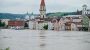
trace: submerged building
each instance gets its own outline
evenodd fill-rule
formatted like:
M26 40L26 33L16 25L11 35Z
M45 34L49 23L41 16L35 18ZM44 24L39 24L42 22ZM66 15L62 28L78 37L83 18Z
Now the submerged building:
M90 31L90 21L89 23L90 19L90 18L88 18L89 13L90 15L90 11L88 10L86 5L83 5L82 11L78 12L81 14L77 15L79 14L75 15L68 15L60 17L55 16L57 17L47 17L46 14L46 9L45 0L41 0L39 12L41 13L36 17L34 16L32 12L31 16L29 16L28 12L25 17L24 21L17 21L19 20L15 21L9 21L9 23L8 23L10 28L14 28L12 27L17 28L24 28L26 25L26 28L33 30L45 30L44 25L45 27L47 24L48 30L64 31L78 31L83 30L81 29L85 26L86 27L87 26Z
M43 0L41 0L40 7L39 12L40 10L40 15L37 17L33 19L31 19L29 20L29 24L30 28L29 26L30 29L42 30L45 28L42 28L46 25L48 25L48 30L52 30L65 31L65 30L72 31L78 31L82 30L83 25L82 24L83 16L87 15L88 13L89 15L89 10L87 10L87 6L85 5L83 5L82 10L81 12L80 10L80 13L81 15L76 14L78 15L70 15L64 16L60 18L61 17L56 17L50 18L46 16L46 10L45 1Z
M8 28L13 29L24 29L25 22L21 20L11 20L9 21L8 22Z

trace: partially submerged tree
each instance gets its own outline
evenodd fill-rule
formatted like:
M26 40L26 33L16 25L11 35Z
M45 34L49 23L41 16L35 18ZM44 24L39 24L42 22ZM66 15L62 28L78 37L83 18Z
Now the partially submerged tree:
M42 27L46 30L48 30L48 25L44 25L44 27Z
M88 31L89 23L89 18L87 16L83 16L82 25L84 31Z

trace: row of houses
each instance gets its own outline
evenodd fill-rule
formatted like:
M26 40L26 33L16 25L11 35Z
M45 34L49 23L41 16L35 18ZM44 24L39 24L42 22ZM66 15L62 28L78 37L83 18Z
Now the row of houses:
M48 25L48 30L52 30L65 31L81 31L83 27L83 19L82 15L66 15L68 16L59 17L61 18L56 17L52 18L39 18L39 17L31 19L25 20L9 20L7 26L8 24L8 28L13 29L22 29L27 28L33 30L44 30L44 26L47 25ZM88 25L88 29L90 29L89 26L90 28L90 18L88 18L89 20L87 21L89 21ZM86 19L85 21L87 22Z
M38 30L44 30L44 26L47 25L48 25L48 30L52 30L63 31L82 31L84 26L84 28L88 28L89 31L90 29L90 19L88 15L88 17L86 16L83 17L82 15L69 15L61 17L57 18L59 17L49 18L39 18L41 17L27 19L22 20L20 19L16 20L18 19L14 20L5 19L7 20L4 19L0 21L7 23L5 24L9 26L7 27L10 29L25 29Z
M82 15L67 15L67 16L63 16L64 17L40 18L40 17L36 17L35 19L34 16L31 16L31 18L28 19L28 18L26 18L22 20L21 19L11 20L10 19L2 19L1 22L5 22L5 23L8 26L8 28L10 28L10 29L24 29L24 28L27 28L33 30L34 29L34 30L44 30L44 28L43 28L45 25L48 25L48 30L58 30L58 31L65 31L65 30L70 30L70 31L79 31L83 29L83 27L88 27L88 30L90 30L90 16L89 15L88 16L85 16L84 17ZM26 15L27 16L27 15ZM29 16L28 16L29 17ZM33 18L32 18L33 17Z
M39 30L42 30L45 25L48 25L48 30L58 30L63 31L67 30L74 31L78 31L82 30L83 25L82 21L83 23L83 17L80 15L67 15L69 16L64 16L61 18L53 18L49 19L49 17L47 21L47 19L42 19L44 20L37 19L34 23L31 19L31 21L29 21L29 25L33 25L30 27L28 28L33 29L32 26L35 28ZM90 19L88 20L90 21ZM90 26L90 22L89 23ZM88 27L90 27L89 25Z

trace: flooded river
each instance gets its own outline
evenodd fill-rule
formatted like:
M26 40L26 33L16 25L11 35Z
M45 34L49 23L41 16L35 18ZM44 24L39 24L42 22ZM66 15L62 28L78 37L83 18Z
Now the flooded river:
M90 50L90 32L83 32L71 31L73 32L67 31L50 31L36 30L14 30L7 29L3 30L0 30L0 49L4 49L8 47L11 49L9 50Z

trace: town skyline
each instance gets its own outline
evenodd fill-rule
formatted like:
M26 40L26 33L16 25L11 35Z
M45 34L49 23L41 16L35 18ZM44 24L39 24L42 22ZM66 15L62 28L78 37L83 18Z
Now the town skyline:
M0 11L1 9L0 13L11 13L22 14L27 12L28 10L28 13L32 13L32 12L36 14L40 14L39 13L40 6L39 8L40 4L40 1L42 0L35 0L37 1L33 0L12 0L14 1L10 0L0 0ZM52 0L54 1L51 0L47 1L49 0L45 0L46 6L46 8L47 12L46 10L47 13L52 12L72 12L78 10L76 9L82 10L82 5L85 4L89 7L87 8L90 8L89 3L90 5L89 0L78 0L80 1L76 0L72 0L74 1L70 0L66 0L68 1L62 0L64 1L59 0L61 2L58 2L58 0L54 0L56 1Z

